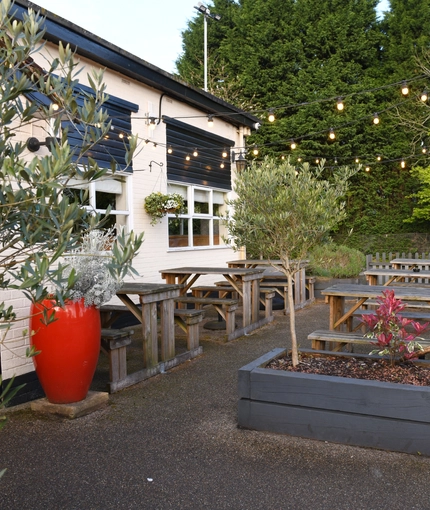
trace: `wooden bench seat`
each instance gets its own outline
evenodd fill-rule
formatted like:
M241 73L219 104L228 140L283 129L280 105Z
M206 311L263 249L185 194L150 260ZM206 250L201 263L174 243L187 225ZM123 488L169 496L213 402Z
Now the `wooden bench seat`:
M204 314L202 310L174 309L174 318L175 322L187 335L187 346L188 350L197 349L199 346L199 323L202 321ZM102 327L108 330L122 314L129 312L129 309L124 305L116 304L114 305L102 305L100 308ZM125 330L134 326L129 326L121 329Z
M415 308L430 309L430 305L425 302L419 301L409 302L405 300L401 300L407 305L407 309ZM364 302L363 307L364 308L368 306L376 307L380 306L380 302L379 304L377 300L371 299L369 299ZM387 289L392 289L391 287L387 287Z
M174 318L175 322L187 335L187 349L190 351L199 347L199 325L202 320L204 316L203 310L193 309L174 309Z
M406 309L398 314L407 319L417 320L430 321L430 313L425 311L407 311ZM375 310L356 310L352 315L356 317L360 317L363 315L370 315L375 313Z
M227 294L230 294L232 299L239 299L237 290L231 286L222 284L224 285L206 286L197 286L190 289L194 297L203 298L209 297L213 293L218 293L218 298L225 298ZM265 317L271 317L273 314L273 300L276 292L274 288L260 288L260 293L264 295L264 299L260 297L260 302L264 305Z
M186 305L191 304L195 306L195 309L200 309L204 306L212 305L226 322L226 332L228 336L234 332L235 328L235 313L238 307L238 299L216 298L205 297L205 298L184 296L182 297L175 298L175 302L179 304Z
M363 337L363 334L344 332L329 330L318 330L308 335L308 339L312 342L312 349L319 350L341 351L344 346L349 344L368 345L370 344L370 339Z
M115 392L114 388L118 382L125 380L127 376L127 369L126 350L127 346L131 344L131 335L135 332L131 330L117 329L109 329L103 328L101 331L101 350L108 356L109 362L109 376L110 380L108 384L109 390L110 393Z
M238 298L236 289L229 285L215 285L209 286L195 286L190 289L194 297L199 297L204 298L209 297L213 293L218 293L218 297L221 298L225 297L226 294L231 294L232 299L236 299Z
M312 349L318 350L330 350L336 352L341 350L345 345L368 345L372 343L372 339L364 337L362 334L329 330L318 330L308 335L308 340L312 341ZM430 340L420 340L419 343L424 346L430 344Z

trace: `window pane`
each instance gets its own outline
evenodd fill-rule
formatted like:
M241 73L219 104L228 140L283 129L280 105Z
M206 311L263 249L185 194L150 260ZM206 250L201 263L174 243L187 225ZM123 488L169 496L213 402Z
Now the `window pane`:
M213 220L213 244L216 245L220 245L220 221L218 220Z
M210 220L202 219L193 219L193 246L208 246L210 243L209 236L209 232Z
M194 192L194 214L209 214L209 206L210 192L204 190L196 189Z
M180 218L168 218L169 240L169 247L185 247L189 246L188 237L188 219Z
M64 190L64 194L72 201L73 201L77 200L81 205L85 205L87 206L90 204L88 190L84 189L72 188L65 188Z
M110 205L112 209L116 209L116 194L111 193L99 192L97 190L96 195L96 208L106 210Z

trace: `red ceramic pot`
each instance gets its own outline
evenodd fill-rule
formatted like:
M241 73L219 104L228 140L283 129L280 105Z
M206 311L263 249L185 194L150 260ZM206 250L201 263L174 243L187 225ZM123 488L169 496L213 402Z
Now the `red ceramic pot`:
M42 351L33 360L37 375L48 400L52 403L61 404L77 402L85 399L94 375L100 350L101 327L99 310L93 306L89 307L84 307L84 300L67 302L64 308L56 306L54 302L48 299L39 304L31 305L30 330L35 332L30 338L31 345L38 351ZM43 321L43 308L49 309L49 315L55 312L55 321L45 325Z

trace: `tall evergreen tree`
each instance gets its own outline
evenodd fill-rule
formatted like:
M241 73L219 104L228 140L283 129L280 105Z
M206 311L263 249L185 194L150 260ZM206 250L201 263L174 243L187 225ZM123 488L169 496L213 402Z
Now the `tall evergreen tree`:
M379 234L417 228L412 224L405 224L403 220L412 214L412 202L408 197L418 184L406 169L400 167L401 159L411 153L411 134L408 128L402 128L393 113L404 107L405 100L398 86L387 86L419 75L412 65L414 51L426 44L430 31L426 20L429 0L419 0L413 5L410 0L393 0L393 11L380 22L376 12L377 0L241 0L237 3L227 0L214 1L213 9L224 17L226 25L213 24L208 41L210 51L222 65L223 77L214 93L224 91L223 97L261 116L261 129L248 139L249 145L257 145L260 150L257 159L267 154L277 157L291 155L291 161L308 161L314 165L317 159L326 158L326 176L339 164L354 164L356 158L360 158L363 168L352 180L348 197L348 218L340 230L344 240L349 231ZM179 71L194 65L186 50L178 62ZM184 49L188 50L192 29L190 24L190 31L184 39ZM345 107L341 112L336 107L338 97L342 97ZM267 117L272 108L276 117L275 122L268 122ZM415 36L405 43L405 34L412 31ZM335 130L335 140L328 138L331 127ZM372 120L376 113L381 122L376 125ZM404 19L411 17L406 31ZM412 20L419 14L421 18L420 23ZM293 140L298 148L291 150ZM404 48L395 51L396 47L404 44ZM248 157L253 158L251 150Z

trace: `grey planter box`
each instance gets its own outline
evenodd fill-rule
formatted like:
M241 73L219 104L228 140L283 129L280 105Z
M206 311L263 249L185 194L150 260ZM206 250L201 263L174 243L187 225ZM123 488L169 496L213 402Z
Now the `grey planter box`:
M417 386L312 374L295 373L264 368L270 360L283 355L285 350L275 349L239 370L239 390L238 423L240 427L352 445L430 456L430 387L421 387ZM303 352L319 352L303 350Z

